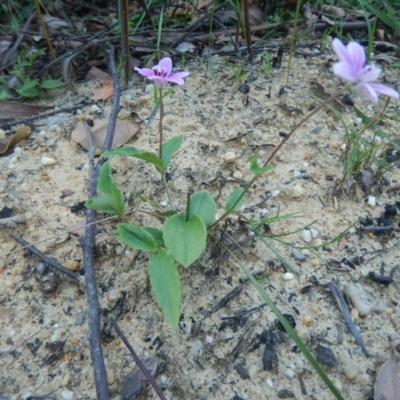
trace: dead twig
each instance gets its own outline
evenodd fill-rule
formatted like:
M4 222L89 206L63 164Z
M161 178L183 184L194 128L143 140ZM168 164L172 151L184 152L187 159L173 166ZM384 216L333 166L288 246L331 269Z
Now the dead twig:
M10 236L16 241L26 248L30 252L47 264L52 267L63 273L78 283L82 282L81 281L81 277L79 274L75 273L61 265L55 260L47 256L40 251L35 247L14 233L10 233Z
M101 308L98 296L97 286L95 277L94 262L95 232L95 221L96 211L88 208L86 220L86 231L85 236L80 239L80 242L83 254L84 267L86 280L86 289L88 308L88 319L89 331L88 336L95 381L97 396L97 400L109 400L110 396L107 381L107 377L102 348L101 343ZM121 90L114 55L114 47L108 43L109 66L113 81L114 95L113 105L111 113L105 141L103 147L103 152L111 148L115 130L116 122L119 111ZM97 181L101 167L106 159L100 159L89 178L89 184L88 191L89 197L94 197L97 193ZM94 154L89 152L92 159ZM90 162L94 163L93 158Z
M160 399L166 400L166 398L152 375L145 366L140 359L119 327L117 323L114 318L110 318L110 322L114 327L118 335L124 343L128 349L132 356L135 362L141 370L146 378L150 383L156 392Z

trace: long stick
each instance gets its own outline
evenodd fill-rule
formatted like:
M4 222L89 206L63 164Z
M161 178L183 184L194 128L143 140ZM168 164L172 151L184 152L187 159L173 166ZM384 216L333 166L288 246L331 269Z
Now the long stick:
M105 365L101 343L101 310L96 284L93 253L95 245L95 221L96 211L88 208L86 220L86 231L85 235L80 241L82 249L86 282L86 289L88 308L88 322L89 328L88 337L95 381L96 391L98 400L109 400L110 398ZM108 44L109 65L111 74L113 79L114 97L113 105L108 126L106 138L103 147L103 152L110 149L112 144L119 108L121 89L119 82L116 64L114 57L114 47ZM105 159L100 159L90 177L88 190L90 198L96 196L97 192L97 181L101 166L105 161ZM94 162L92 156L90 162Z

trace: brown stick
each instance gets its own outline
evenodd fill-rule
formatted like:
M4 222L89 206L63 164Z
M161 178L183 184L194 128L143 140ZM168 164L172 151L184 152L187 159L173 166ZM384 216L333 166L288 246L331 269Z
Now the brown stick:
M161 400L166 400L165 396L157 384L153 376L147 369L140 359L119 327L115 319L111 317L110 320L111 323L114 327L118 335L124 343L128 349L132 356L134 360L154 389Z
M78 283L81 281L81 275L77 274L66 268L53 259L47 256L32 245L31 245L25 240L13 233L10 233L10 236L16 241L26 248L30 252L47 264L54 268L63 273Z
M93 254L95 245L95 221L96 211L88 208L86 220L86 231L85 235L80 241L82 249L86 281L86 289L88 308L88 319L89 331L88 335L97 395L97 400L109 400L110 398L105 365L101 343L101 308L98 296L94 265L94 258ZM114 47L108 44L109 66L113 81L114 95L113 107L111 113L105 141L103 147L103 152L110 149L112 144L119 108L121 89L119 82L117 69L114 57ZM106 159L100 159L89 179L89 197L94 197L97 193L97 181L101 167ZM94 163L93 157L91 157L90 163Z

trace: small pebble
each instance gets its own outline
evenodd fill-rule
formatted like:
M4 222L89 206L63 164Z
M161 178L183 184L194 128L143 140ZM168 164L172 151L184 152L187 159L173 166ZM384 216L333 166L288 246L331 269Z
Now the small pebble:
M370 196L369 195L367 204L371 207L375 207L376 205L376 197L372 196Z
M295 185L292 190L291 195L293 198L297 198L301 197L304 193L305 192L304 188L300 185Z
M294 179L295 178L296 178L300 176L301 176L301 172L299 170L295 169L293 172Z
M112 385L115 381L115 377L113 369L109 368L108 367L106 371L107 373L107 381L109 385Z
M100 106L99 108L96 104L92 104L90 108L93 113L95 113L99 111L100 110Z
M227 152L224 157L224 161L227 163L231 163L235 160L236 156L234 152Z
M305 317L304 315L303 321L303 325L309 327L313 325L313 323L312 316L310 315L306 315Z
M260 370L259 366L257 364L253 364L249 366L249 368L248 373L250 377L250 379L255 379L258 374Z
M295 371L290 368L286 368L285 373L285 374L288 378L292 379L294 378L296 374L295 375Z
M344 288L344 292L348 295L352 303L357 310L359 315L363 316L367 315L373 311L374 307L373 299L365 289L359 284L347 284Z
M267 379L266 382L267 386L269 386L271 388L275 387L274 386L273 381L271 379Z
M359 313L357 309L356 308L352 308L351 311L351 313L350 313L353 320L357 320L359 317Z
M318 267L320 265L320 261L316 258L313 258L311 261L311 265L314 267Z
M302 253L304 252L299 252L298 250L294 249L293 248L291 253L293 257L300 261L304 261L306 258L304 254Z
M66 374L63 378L62 381L62 385L66 386L67 385L68 385L71 379L71 375L70 374Z
M341 358L340 360L342 364L344 373L347 378L347 379L351 380L355 379L358 375L359 374L357 362L347 357L345 358Z
M48 165L55 165L57 162L57 160L51 157L44 156L41 158L41 162L42 164L47 166Z
M61 394L62 399L65 400L73 400L74 396L74 393L71 391L63 391Z
M362 123L362 118L357 118L354 120L354 124L358 126L359 125Z
M166 207L168 204L168 202L164 200L165 201L161 201L160 204L162 207Z
M302 237L303 241L305 241L307 243L311 242L312 238L312 236L310 230L303 230L302 233Z
M240 171L236 171L233 173L233 177L238 180L241 180L243 177L243 173Z
M67 260L65 264L68 269L72 271L77 272L80 268L80 261L78 260Z
M288 272L284 274L283 279L286 280L292 280L294 279L294 275L292 273Z
M319 232L316 230L312 228L311 227L310 232L313 239L314 239L318 236Z
M212 336L208 336L207 334L206 338L206 342L209 344L212 344L214 339L213 338Z

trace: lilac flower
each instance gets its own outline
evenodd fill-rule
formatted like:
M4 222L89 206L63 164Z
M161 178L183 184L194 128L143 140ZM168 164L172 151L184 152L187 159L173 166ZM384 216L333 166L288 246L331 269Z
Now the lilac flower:
M185 84L183 78L189 75L189 72L181 72L175 73L171 75L172 69L172 62L171 58L167 57L160 60L158 65L155 65L152 69L146 68L140 68L136 67L135 70L140 74L154 81L155 85L160 88L165 88L168 82L172 82L181 85Z
M372 103L377 104L378 102L378 92L390 97L399 98L399 93L395 90L387 86L373 82L377 80L381 72L381 69L372 64L366 64L366 59L364 50L362 46L356 42L351 42L346 46L337 38L332 41L333 48L340 62L333 64L333 71L335 75L345 80L354 85L354 88L363 93Z

